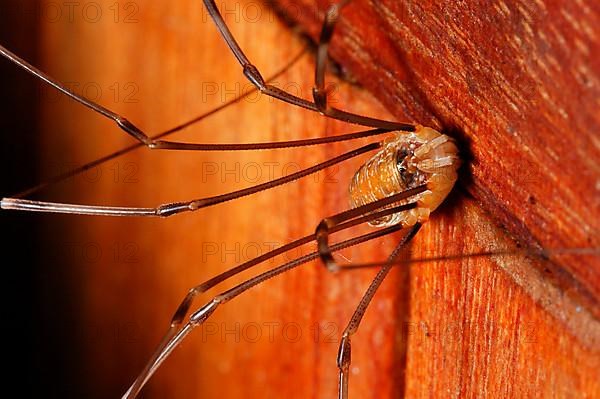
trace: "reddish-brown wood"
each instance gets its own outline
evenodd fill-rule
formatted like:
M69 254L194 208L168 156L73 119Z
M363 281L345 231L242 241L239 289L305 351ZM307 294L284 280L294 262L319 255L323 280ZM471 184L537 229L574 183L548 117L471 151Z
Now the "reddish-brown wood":
M344 9L330 52L360 83L376 94L379 99L402 120L406 118L447 130L461 141L468 163L464 171L463 184L495 219L524 245L539 245L545 248L598 247L600 243L600 199L597 186L600 153L597 140L600 123L598 110L600 62L594 55L600 51L600 38L594 24L600 16L600 9L595 2L495 1L491 2L385 1L370 2L356 1ZM566 257L549 263L550 272L563 289L577 295L596 316L600 316L600 259L596 257ZM284 0L277 2L316 39L320 28L323 2Z
M593 168L593 146L581 126L593 128L596 82L563 90L568 79L550 61L547 75L532 80L527 71L536 70L534 51L526 51L531 64L518 76L513 65L523 61L502 39L495 48L487 45L508 32L500 23L482 33L476 22L499 14L475 5L461 13L450 3L441 10L424 1L412 6L379 2L352 5L333 49L340 62L400 118L445 128L457 136L468 158L459 189L422 229L411 248L413 258L470 253L497 248L514 248L513 236L526 244L539 243L548 247L597 245L597 203L586 174L573 180L573 168ZM552 263L518 256L468 259L412 265L394 270L377 295L354 341L351 397L597 397L600 392L598 382L600 329L596 313L597 258L553 259ZM146 361L187 289L255 253L313 231L319 219L346 209L346 184L361 160L274 191L193 214L166 220L52 217L34 219L49 244L36 249L43 260L41 284L46 312L34 330L34 337L45 343L45 366L62 357L73 359L69 369L56 373L62 380L44 382L48 393L63 384L61 397L118 397ZM301 398L334 397L336 389L335 357L340 333L374 273L373 269L332 275L315 263L270 281L219 309L208 330L197 332L164 365L145 391L146 397ZM103 94L99 100L154 134L222 103L223 91L249 86L198 1L139 1L135 24L115 23L110 1L100 2L105 18L94 24L80 17L52 22L41 17L39 65L62 81L99 84ZM150 206L165 202L225 192L252 184L249 168L259 165L263 182L272 170L277 176L359 146L356 142L300 150L229 154L162 153L139 150L42 194L39 198L87 203ZM39 101L41 179L132 143L117 127L42 88ZM349 131L349 126L265 99L247 101L175 137L185 141L251 142L322 136ZM267 76L294 55L303 44L264 7L260 19L250 18L255 2L228 2L230 23L241 44ZM362 89L339 83L334 96L337 106L372 116L391 117ZM280 86L299 90L303 97L310 98L313 60L308 56L297 68L278 79ZM345 253L354 262L383 259L395 245L396 235ZM583 42L557 61L587 66L590 76L597 76L598 68L582 59ZM571 139L574 153L562 150L560 170L543 149ZM562 15L539 27L531 21L521 32L544 32L545 26L571 29ZM115 81L122 91L128 82L140 89L133 103L113 94ZM66 324L60 345L42 334L59 320ZM298 342L282 331L286 324L303 332ZM521 101L521 88L532 81L538 85ZM314 34L318 17L302 21ZM505 96L514 96L518 112L508 106ZM556 113L549 113L546 100L557 104ZM588 199L586 208L579 205L577 193ZM263 335L256 341L251 331L258 326ZM564 136L552 133L569 122ZM460 45L460 31L472 45ZM217 167L217 175L207 175L207 167ZM513 80L498 84L505 74ZM208 96L208 85L218 93ZM344 45L356 50L345 54Z

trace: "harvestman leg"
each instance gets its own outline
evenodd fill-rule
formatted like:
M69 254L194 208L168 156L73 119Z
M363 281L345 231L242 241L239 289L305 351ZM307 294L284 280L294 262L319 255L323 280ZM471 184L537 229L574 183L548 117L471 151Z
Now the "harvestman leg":
M154 150L183 150L206 151L233 151L286 148L322 144L371 136L391 131L396 128L382 127L370 130L326 138L321 138L280 142L244 144L201 144L156 140L123 116L97 103L71 91L61 83L7 49L0 44L0 55L6 58L32 75L53 87L65 95L97 113L115 122L121 129L134 138L142 145ZM404 125L406 131L414 131L415 125ZM170 130L158 136L163 137L174 131ZM175 129L185 128L187 124Z
M333 33L333 29L338 18L339 10L350 1L344 0L338 4L331 6L327 14L322 30L317 59L317 65L315 70L316 86L313 90L314 103L303 99L266 83L257 67L251 63L231 33L217 7L214 0L203 0L205 6L227 44L240 64L247 79L263 93L279 100L317 112L332 118L364 126L395 130L414 131L415 125L382 120L351 113L334 108L327 105L326 92L324 88L324 63L327 53L329 41Z
M181 324L183 317L187 314L192 303L196 296L208 290L234 276L259 264L314 240L315 238L314 234L305 236L241 264L218 275L189 290L187 295L180 305L173 318L171 324L172 327ZM426 186L422 186L414 190L402 192L391 197L366 204L354 209L356 216L351 220L338 224L330 229L328 233L333 233L376 219L415 208L417 204L414 202L370 213L385 206L390 202L389 198L395 202L407 199L414 195L418 194L418 190L424 190ZM333 218L346 213L346 211L332 217Z
M335 27L339 18L340 13L343 8L349 4L351 0L343 0L338 3L333 4L328 8L319 38L316 60L315 73L315 86L313 89L313 96L315 104L319 110L324 114L335 118L335 115L340 111L329 106L327 98L328 93L325 87L325 72L329 46Z
M179 202L165 204L152 208L82 205L9 198L3 198L0 202L0 208L5 209L39 212L77 214L83 215L165 217L185 212L190 212L249 195L291 182L370 151L379 149L383 143L375 142L348 152L316 165L277 179L250 187L221 195Z
M143 145L151 149L170 150L215 151L238 151L300 147L344 141L384 134L391 130L381 128L329 137L289 141L239 144L207 144L189 143L155 140L182 129L196 122L198 118L162 133L153 138L149 136L130 122L124 117L108 109L97 103L70 91L62 84L0 45L0 54L38 78L74 100L94 111L116 122L119 127L138 140L138 144L129 147L52 179L49 183L43 183L16 196L20 197L36 191L52 183L58 182L110 159ZM178 204L168 204L154 208L132 208L81 206L66 204L47 203L10 198L4 198L1 204L3 209L14 209L35 211L122 216L166 216L186 210L182 208L176 209ZM196 206L201 199L187 203L192 207ZM240 196L250 194L257 191L240 192ZM233 199L238 197L232 197L221 201ZM357 153L349 157L355 157ZM303 177L299 175L295 178Z
M337 3L331 5L327 10L319 38L316 60L315 73L315 85L313 89L313 97L315 105L322 114L337 119L345 120L354 123L361 124L361 116L353 115L337 109L330 106L327 99L328 93L325 87L325 72L329 46L332 37L341 12L352 0L342 0ZM406 124L396 124L404 126L394 128L397 130L414 131L415 127L408 129ZM365 124L368 126L374 126L376 125ZM379 128L384 126L377 125ZM355 120L346 119L350 118Z
M7 49L0 45L0 55L74 100L105 117L112 120L123 130L138 141L138 145L130 147L54 178L48 183L44 183L16 195L19 198L45 187L49 184L65 179L120 154L142 145L152 149L209 151L232 151L283 148L321 144L377 135L393 130L415 131L415 125L398 123L379 120L348 113L327 106L327 94L324 88L324 70L328 47L341 8L350 2L346 0L330 8L323 26L315 72L314 104L294 96L266 83L255 66L250 63L227 27L213 0L204 0L205 5L222 35L243 68L244 73L257 89L281 100L319 112L331 117L366 126L377 127L377 129L326 138L280 142L245 144L205 144L187 143L156 140L189 125L185 124L154 137L150 136L121 115L91 100L72 92L65 86ZM68 204L46 203L8 198L2 201L2 208L35 211L122 216L165 216L189 210L195 210L200 200L191 201L185 204L183 208L177 208L180 204L166 204L156 208L86 207Z
M345 112L329 106L327 102L327 93L324 87L324 68L329 43L341 8L348 4L349 0L343 1L329 9L322 31L315 73L314 104L280 90L274 86L266 84L257 68L249 62L226 26L213 0L203 0L220 31L243 68L245 75L261 92L289 103L322 113L327 116L353 123L385 129L414 130L414 126L385 121ZM310 145L333 141L311 140L298 141L295 145L291 142L281 143L267 143L248 145L209 145L155 141L125 118L98 104L70 92L62 85L0 45L0 53L7 58L65 94L95 111L115 121L117 125L141 143L153 149L204 150L231 150L275 148ZM135 395L153 371L190 329L205 320L214 310L218 304L226 302L255 285L300 264L320 256L324 259L329 258L326 263L331 270L333 262L331 251L366 240L367 236L374 238L401 228L397 226L363 236L329 247L326 242L319 241L319 252L299 259L248 281L216 297L207 305L192 314L190 321L178 334L167 339L155 362L149 364L150 368L142 381L136 381L125 396ZM168 216L185 211L194 210L266 189L294 179L284 180L280 183L260 185L250 189L211 198L191 201L187 203L168 204L155 208L86 207L30 201L3 201L3 207L47 211L60 211L70 213L81 213L123 215L134 214L138 216ZM344 333L338 362L340 369L340 397L347 397L347 372L350 361L350 335L355 332L366 309L376 290L390 270L391 262L379 272L356 311ZM184 300L173 318L172 327L181 322L191 303L196 290L192 290ZM342 221L352 218L347 212L337 217L335 226L327 226L325 233L325 241L327 234L348 227L352 222L341 225ZM420 225L414 226L389 259L394 259L398 253L419 229ZM365 146L343 160L375 148ZM382 133L371 132L366 134L353 136L358 137ZM323 231L317 230L317 237L323 238ZM381 212L397 212L401 209L390 209ZM301 177L313 172L307 172L294 178ZM344 141L352 137L343 137Z
M387 264L381 268L371 283L358 305L343 333L338 352L337 363L339 371L339 378L338 399L348 399L348 391L349 369L351 361L351 336L355 334L369 305L377 290L394 265L397 258L405 247L421 228L421 224L418 223L411 227L408 233L397 246L389 257Z
M16 198L23 198L40 191L48 187L63 181L100 165L144 146L143 142L137 141L136 142L106 155L100 158L95 159L80 166L54 176L12 196ZM259 89L254 88L234 97L222 104L188 120L183 122L178 125L149 137L153 140L156 141L188 128L242 100L243 99L255 93ZM307 51L307 46L266 80L269 82L273 81L282 75L298 62Z
M318 225L315 233L319 254L322 261L325 266L330 272L334 272L339 271L340 267L333 258L328 242L328 237L331 232L336 230L337 226L341 223L356 217L364 213L361 206L324 219ZM406 190L398 194L387 197L374 202L384 206L393 204L399 201L399 196L402 195L400 198L406 198L405 195L412 196L423 192L428 189L426 185L422 185L411 189ZM403 226L404 229L411 226Z
M420 222L410 227L408 234L400 242L390 256L387 263L379 271L359 303L342 335L337 358L337 364L339 371L339 380L338 399L348 399L348 390L349 368L351 361L351 336L355 334L368 307L377 290L395 263L396 259L407 244L414 237L421 227ZM318 246L318 252L321 259L328 270L334 272L340 269L332 254L332 250L328 242L329 234L338 230L345 221L356 217L357 213L362 207L352 209L322 220L318 226L315 234ZM377 201L382 207L398 201L397 195ZM414 189L408 190L402 193L410 192L414 195L424 190L427 186L421 186Z
M214 197L193 200L185 202L166 204L153 208L145 208L102 206L92 206L47 202L34 201L15 198L4 198L0 204L0 208L7 209L22 210L44 212L115 216L157 216L164 217L183 212L192 211L212 205L255 193L291 181L363 153L380 147L380 143L364 147L312 168L277 180L236 192ZM226 151L268 149L314 145L342 141L381 134L390 131L386 127L327 138L322 138L281 142L242 144L202 144L174 142L155 140L122 116L108 109L97 103L70 91L62 84L0 45L0 54L22 68L66 95L94 111L116 122L119 127L143 144L152 149L188 150L209 151ZM218 18L213 14L218 26L228 32L218 13L215 8ZM232 48L235 54L243 54L237 45ZM414 125L402 125L407 130L414 130ZM228 44L235 43L229 32Z
M91 100L70 91L62 84L0 45L0 54L39 79L45 82L64 94L92 110L114 121L123 130L139 141L139 143L151 149L170 150L215 151L238 151L300 147L330 143L368 137L388 133L389 129L380 128L330 137L289 141L241 144L203 144L166 141L154 139L120 115ZM168 204L154 208L132 208L110 207L79 206L68 204L45 203L11 198L4 198L1 204L3 209L16 209L34 211L120 216L164 216L189 210L195 210L199 200L187 202L187 205L195 209L176 209L180 204ZM53 182L59 181L113 157L113 155L103 158L98 162L93 162L77 170L58 177ZM162 137L187 126L196 121L194 120L157 136ZM24 192L29 193L47 185L42 184ZM120 155L138 146L132 146L114 155ZM239 195L247 195L257 191L251 191ZM22 192L18 197L24 196ZM357 153L349 157L355 157Z
M210 301L192 313L184 325L184 318L188 313L195 297L202 292L253 266L311 241L312 236L306 236L225 272L204 283L192 288L184 298L171 320L170 327L154 354L141 373L122 398L135 398L145 384L162 363L170 354L194 328L205 322L220 304L227 302L260 283L319 257L319 253L315 252L295 259L285 264L258 275L216 296ZM398 212L405 211L416 207L416 202L394 207L375 212L372 212L386 205L385 199L358 207L362 211L354 219L331 228L331 232L339 231L366 222ZM355 245L400 230L403 226L396 225L331 245L330 251L335 251ZM394 196L397 202L415 195L412 191L398 194ZM414 233L409 232L401 245L409 241Z
M333 5L329 10L323 28L318 52L313 93L315 103L310 102L267 83L260 73L257 67L251 63L236 41L223 19L213 0L203 0L208 11L224 39L242 67L244 74L253 85L260 91L272 97L325 115L332 118L364 126L388 130L415 131L416 125L381 120L346 112L329 106L327 102L327 95L324 85L324 77L325 61L330 40L339 15L339 9L347 4L350 0L344 0L338 5ZM206 150L206 144L202 149L186 143L180 143L156 141L145 132L123 116L101 105L82 96L72 92L65 86L4 47L0 44L0 55L4 57L39 79L43 81L74 100L114 122L124 131L143 145L151 149L171 149L192 150L197 149Z

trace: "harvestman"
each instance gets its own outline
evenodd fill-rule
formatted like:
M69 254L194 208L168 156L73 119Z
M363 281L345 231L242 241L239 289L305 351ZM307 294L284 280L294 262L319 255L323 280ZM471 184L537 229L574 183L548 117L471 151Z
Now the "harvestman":
M261 282L319 257L331 272L339 268L331 253L402 229L408 230L369 286L342 335L337 362L339 370L339 398L347 398L352 335L356 332L368 305L403 249L451 190L457 178L456 171L460 165L457 148L451 138L432 129L416 125L381 120L346 112L331 106L328 102L324 78L329 43L341 9L351 1L345 0L329 8L322 29L317 51L313 103L270 85L248 59L231 34L213 0L204 0L205 6L228 45L242 67L245 77L264 94L336 119L372 128L366 131L326 138L280 142L245 144L198 144L157 140L151 137L125 118L98 104L74 93L0 45L0 54L78 102L113 121L142 145L152 149L214 151L233 151L295 147L329 143L377 135L397 131L394 135L382 141L367 145L293 174L245 189L221 195L182 202L164 204L154 208L141 208L81 205L27 200L18 198L3 198L1 208L29 211L89 215L163 217L196 210L282 185L370 151L377 150L376 154L360 168L351 181L350 192L352 209L324 219L318 226L315 235L303 237L218 275L190 290L173 316L169 330L151 359L123 397L134 398L159 366L191 330L203 323L219 305L225 303ZM195 297L231 277L258 264L314 240L318 243L318 251L301 257L254 277L216 296L205 305L192 312L186 321ZM331 245L328 241L328 235L357 225L365 222L383 229Z

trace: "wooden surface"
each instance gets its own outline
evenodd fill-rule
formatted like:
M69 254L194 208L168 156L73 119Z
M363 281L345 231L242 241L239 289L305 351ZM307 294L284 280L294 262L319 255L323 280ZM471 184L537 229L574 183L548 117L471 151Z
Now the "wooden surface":
M354 48L371 50L386 67L367 58L344 65L398 117L455 131L469 159L458 190L421 231L410 250L413 259L515 247L511 235L526 243L538 242L546 246L597 245L597 205L585 173L573 178L573 170L586 171L595 155L583 125L594 131L594 109L584 106L597 100L597 80L578 91L550 70L538 80L527 105L519 99L520 79L499 84L518 58L504 39L491 49L492 29L475 28L480 14L473 9L457 20L448 4L444 14L428 8L403 14L399 40L386 21L374 24L368 19L382 14L383 1L371 13L348 9L355 29ZM41 231L42 244L34 248L42 263L33 284L39 297L32 337L39 351L29 366L35 375L52 374L28 389L62 397L119 397L146 361L167 326L169 318L188 288L256 253L313 231L319 219L345 209L347 184L360 159L316 176L266 193L174 219L156 220L20 215ZM377 295L354 341L351 397L596 397L600 392L598 380L600 330L597 318L597 258L561 258L548 262L520 257L467 259L420 264L394 270ZM334 397L336 388L335 359L339 335L375 271L369 270L330 275L316 262L272 280L219 309L207 329L194 333L152 379L143 397L304 398ZM122 7L117 19L109 2L100 2L104 17L93 23L81 16L57 21L39 17L38 65L58 79L101 90L100 103L122 113L151 134L163 131L223 103L223 89L248 88L237 65L197 1L139 2L133 23L123 22L132 10ZM258 170L263 181L328 158L361 145L355 142L306 149L225 154L162 153L138 150L41 194L38 198L81 203L145 206L221 193L253 184ZM133 141L107 121L41 87L32 101L41 129L39 180L128 145ZM353 128L264 98L245 101L177 136L179 140L206 142L250 142L324 136L348 131ZM267 77L294 56L304 44L265 7L256 19L252 2L241 2L227 18L241 44ZM341 82L334 93L337 106L368 115L392 118L366 91ZM280 87L297 88L306 99L310 94L313 60L309 55L292 71L278 79ZM384 259L398 239L396 235L345 253L343 257L354 262ZM576 141L572 152L560 151L561 169L547 156L554 140ZM593 78L598 70L576 51L553 56L586 67ZM480 53L455 41L457 30L440 28L458 26ZM546 102L556 102L564 112L549 113ZM32 14L19 11L10 19L16 23ZM426 28L432 41L415 41ZM536 172L523 175L523 161ZM577 193L589 201L581 207ZM539 100L545 88L550 99Z
M545 248L581 247L598 247L600 243L600 198L597 185L600 154L597 138L600 127L600 115L598 111L600 63L595 55L600 49L600 38L594 24L600 16L597 2L508 2L502 1L463 3L431 1L384 1L371 2L355 1L345 9L331 49L332 53L356 80L373 92L400 120L409 119L446 130L462 141L464 154L469 160L463 176L464 186L512 235L526 245L539 245ZM551 272L565 291L571 291L587 304L596 316L600 316L600 259L578 257L552 262ZM315 38L320 30L319 7L312 1L282 0L281 6Z

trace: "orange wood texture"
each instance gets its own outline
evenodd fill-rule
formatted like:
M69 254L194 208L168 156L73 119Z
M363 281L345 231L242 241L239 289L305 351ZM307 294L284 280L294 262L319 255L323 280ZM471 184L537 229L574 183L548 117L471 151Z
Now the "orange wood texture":
M384 1L352 2L343 11L331 51L356 80L373 92L397 116L445 129L461 140L469 163L464 176L465 186L492 215L523 243L548 248L577 247L598 247L600 238L600 199L597 186L600 153L597 141L600 119L598 111L600 63L595 55L600 49L600 39L596 25L600 12L597 2L539 1L446 2L432 1ZM565 290L575 286L580 300L586 301L596 316L600 316L600 263L579 257L556 262L552 272ZM281 0L283 9L315 38L321 27L320 8L312 1Z
M320 219L347 208L347 182L364 157L291 185L193 214L161 220L19 215L41 229L43 243L35 249L43 261L36 281L44 312L32 335L42 349L34 368L64 367L54 379L42 381L41 391L67 397L120 397L150 355L168 325L169 319L188 288L258 253L312 232ZM598 380L600 327L596 315L597 258L559 258L549 262L515 256L420 263L393 270L374 300L354 341L350 397L596 397L600 392ZM549 173L537 160L549 161L541 152L556 135L505 134L507 122L515 132L528 131L540 102L514 111L493 89L499 81L486 75L489 64L480 62L481 74L470 74L471 95L463 95L458 74L449 59L464 54L434 30L445 23L420 22L411 11L403 20L404 38L387 37L395 30L369 19L383 4L347 8L356 33L340 31L342 44L357 43L391 68L365 59L345 66L362 82L400 119L453 128L471 156L461 186L418 235L410 249L413 259L515 247L510 234L525 243L540 242L546 246L597 245L597 211L591 186L571 175L573 167L585 172L580 159L561 150L562 168L549 167L561 184L544 184L541 193L534 183ZM198 0L167 2L98 2L102 16L96 21L92 9L75 8L72 19L63 4L60 19L49 13L56 3L48 2L9 14L13 24L34 14L39 30L37 64L47 72L125 116L150 133L159 133L217 106L249 86ZM335 360L340 333L375 271L365 270L330 275L316 262L272 280L223 306L204 329L196 331L165 363L144 391L144 397L301 398L335 397L337 377ZM135 151L46 191L36 198L81 203L145 206L223 193L289 173L359 146L364 141L301 149L230 154ZM133 143L131 138L100 117L40 86L31 102L41 127L39 181ZM265 98L251 98L173 137L179 140L202 142L251 142L325 136L356 129ZM269 76L299 52L304 45L262 2L226 2L228 23L252 60ZM559 111L545 128L541 115L534 120L541 132L559 130L566 119L574 126L595 121L581 94L568 106L562 79L539 82L550 94L558 92L566 117ZM366 91L328 76L335 85L335 106L378 117L392 118ZM276 80L279 86L310 98L313 58L306 55L294 69ZM395 235L344 253L344 259L356 262L384 259L399 238ZM575 129L565 131L564 141L576 133L575 153L594 151L590 137ZM494 33L487 29L479 42L483 56L506 57L505 69L516 57L481 45ZM411 39L419 27L438 34L429 48ZM580 192L588 193L588 208L566 202ZM418 46L422 51L399 51L395 44ZM523 176L519 157L536 171ZM352 61L334 42L334 53ZM535 197L535 205L524 196L525 190ZM556 208L565 202L574 213ZM546 235L540 233L543 222L550 226ZM514 91L518 83L500 86ZM266 264L271 268L289 256ZM591 79L587 90L598 90ZM436 16L433 9L419 16ZM464 61L469 70L478 64Z

